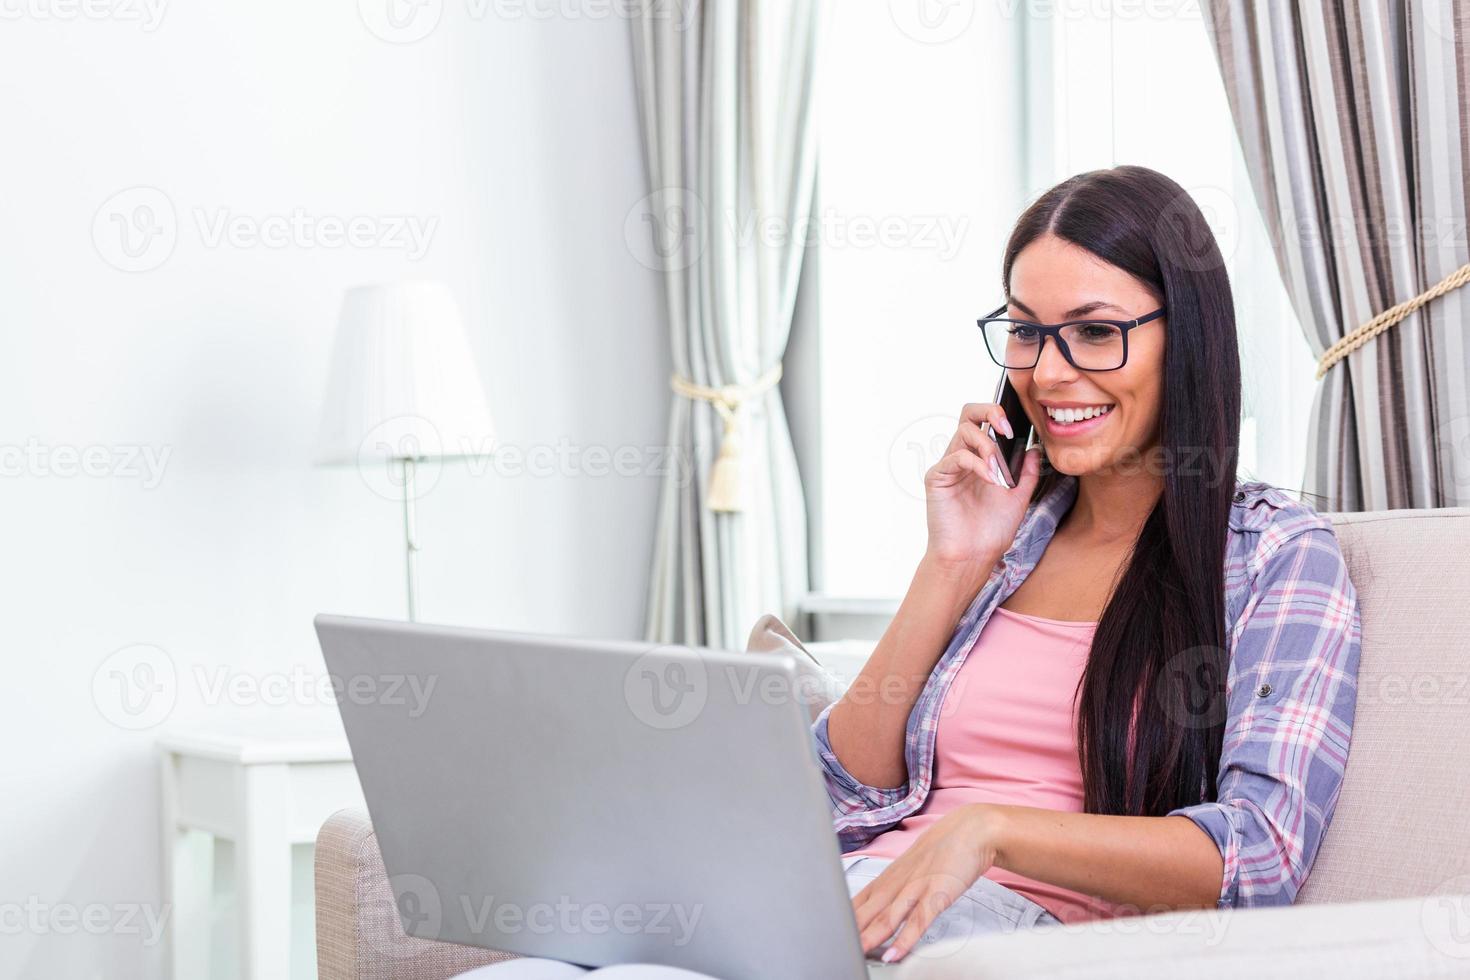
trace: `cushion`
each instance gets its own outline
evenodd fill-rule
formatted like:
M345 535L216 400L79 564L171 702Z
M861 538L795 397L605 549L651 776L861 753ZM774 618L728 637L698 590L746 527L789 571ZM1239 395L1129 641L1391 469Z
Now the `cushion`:
M331 816L318 833L315 851L315 910L318 977L322 980L444 980L473 967L513 958L514 954L417 938L404 934L392 889L366 811L348 808Z
M1470 892L1470 735L1470 507L1330 515L1358 597L1363 633L1356 713L1346 772L1335 814L1299 900L1304 903Z
M788 654L796 660L798 694L804 703L813 722L826 706L840 697L846 688L846 684L839 675L823 666L809 649L805 647L785 623L775 615L768 614L761 617L754 626L747 642L747 652L759 654Z
M1470 971L1470 937L1464 933L1463 918L1470 909L1470 896L1276 908L1190 911L1062 926L1048 926L1006 935L959 937L917 949L890 971L872 976L895 980L1237 980L1244 978L1319 978L1323 980L1378 980L1385 977L1465 977Z

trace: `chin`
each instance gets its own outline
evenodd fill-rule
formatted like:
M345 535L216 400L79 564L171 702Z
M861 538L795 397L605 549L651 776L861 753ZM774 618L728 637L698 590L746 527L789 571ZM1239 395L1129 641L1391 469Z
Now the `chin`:
M1070 447L1058 448L1043 444L1043 451L1052 469L1061 474L1077 477L1106 469L1111 454L1101 447Z

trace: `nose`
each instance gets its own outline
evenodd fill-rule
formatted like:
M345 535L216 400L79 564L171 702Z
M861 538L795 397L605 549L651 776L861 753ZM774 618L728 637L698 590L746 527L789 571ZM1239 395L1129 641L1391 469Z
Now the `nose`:
M1033 380L1038 387L1044 390L1075 381L1078 372L1064 357L1054 337L1048 337L1042 347L1038 361L1033 370Z

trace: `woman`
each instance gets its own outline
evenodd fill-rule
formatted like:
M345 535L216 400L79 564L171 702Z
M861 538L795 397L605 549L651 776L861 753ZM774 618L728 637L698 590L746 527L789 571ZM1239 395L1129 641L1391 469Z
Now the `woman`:
M1003 255L1004 321L982 322L987 343L1040 436L1012 488L985 423L1009 434L1017 421L992 404L966 405L945 455L926 473L928 548L895 617L856 682L814 725L864 949L890 962L932 939L1148 911L1290 903L1306 878L1334 809L1350 739L1359 648L1357 601L1329 522L1272 486L1235 482L1241 386L1233 305L1222 256L1202 215L1178 184L1147 168L1126 166L1074 176L1043 195L1020 217ZM1086 318L1121 322L1036 329Z
M985 424L1015 432L997 404L966 405L945 455L926 473L928 546L894 619L855 683L814 724L863 947L889 963L936 939L1163 910L1291 903L1305 879L1333 813L1351 735L1360 629L1356 598L1329 521L1262 482L1235 484L1241 390L1233 305L1221 254L1202 215L1179 185L1147 168L1127 166L1077 175L1045 193L1020 217L1003 256L1004 315L982 323L987 349L1004 368L1040 438L1012 488ZM531 976L542 962L513 961L475 971L476 978Z

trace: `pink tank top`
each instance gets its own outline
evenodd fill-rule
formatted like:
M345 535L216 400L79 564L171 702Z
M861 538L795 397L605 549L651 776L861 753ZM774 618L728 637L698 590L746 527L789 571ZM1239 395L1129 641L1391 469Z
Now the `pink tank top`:
M982 802L1081 812L1084 797L1076 735L1075 693L1088 657L1096 623L1054 620L995 608L946 695L938 721L932 789L922 809L852 853L892 859L898 857L923 831L958 806ZM1119 910L1104 901L992 867L985 876L1031 899L1065 923L1113 917Z

